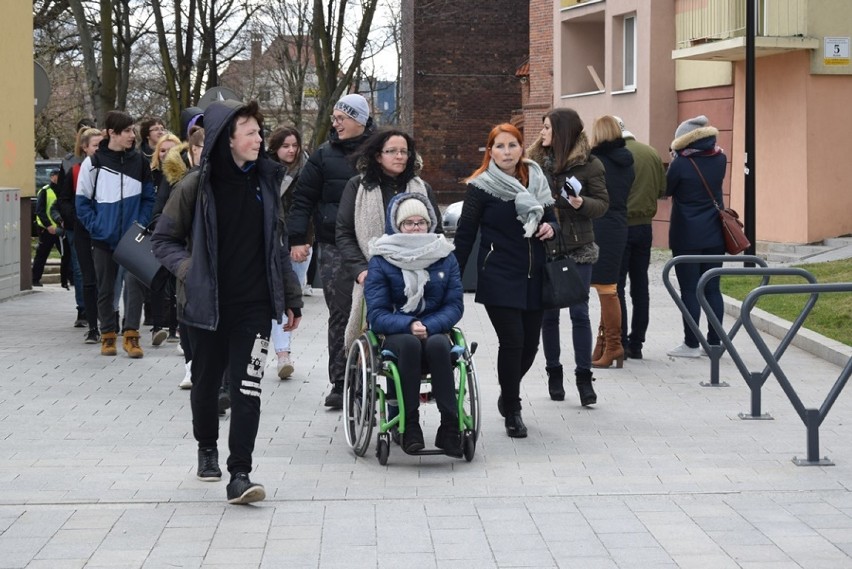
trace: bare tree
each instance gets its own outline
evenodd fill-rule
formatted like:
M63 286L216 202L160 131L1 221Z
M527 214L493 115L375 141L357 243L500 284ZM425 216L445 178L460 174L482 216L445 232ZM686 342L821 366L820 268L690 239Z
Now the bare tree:
M243 31L261 5L251 0L148 0L153 17L160 63L164 77L164 95L168 104L168 121L171 128L178 132L180 111L198 101L203 91L219 85L219 65L232 59L242 48L238 41Z
M333 105L352 84L363 58L373 19L380 0L362 0L355 2L347 0L313 0L313 46L317 64L318 92L317 96L318 110L312 143L313 148L320 144L330 126L329 114ZM360 14L353 14L347 9L353 7L360 7Z

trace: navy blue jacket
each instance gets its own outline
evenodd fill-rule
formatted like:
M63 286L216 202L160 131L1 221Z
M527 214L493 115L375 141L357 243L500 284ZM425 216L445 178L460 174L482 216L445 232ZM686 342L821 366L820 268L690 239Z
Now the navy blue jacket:
M401 269L396 267L380 256L373 256L368 263L368 273L364 285L364 292L367 309L367 319L371 330L384 335L410 333L411 322L418 320L424 325L430 335L449 332L460 320L464 311L463 289L459 267L455 257L451 254L427 267L429 279L425 286L422 302L415 313L405 313L400 309L407 301L404 291L404 282ZM386 233L396 233L391 222L395 215L387 214L386 219ZM399 194L389 204L388 211L392 210L399 197L412 198L413 194ZM417 198L426 201L426 197L416 194Z
M518 221L514 202L500 200L473 184L469 184L454 240L455 255L463 272L478 232L482 233L478 255L478 279L475 301L484 305L531 310L541 310L542 273L546 257L545 244L536 237L525 238L522 224ZM552 207L546 207L541 221L553 224L555 232L559 230Z
M667 184L666 195L671 196L673 201L671 210L669 234L669 247L673 250L698 250L725 246L718 213L698 174L688 158L678 154L671 163L666 174ZM727 157L722 153L707 156L695 155L691 156L703 175L717 202L723 204L722 184L726 171ZM693 143L690 147L711 150L715 145L716 137L707 137Z

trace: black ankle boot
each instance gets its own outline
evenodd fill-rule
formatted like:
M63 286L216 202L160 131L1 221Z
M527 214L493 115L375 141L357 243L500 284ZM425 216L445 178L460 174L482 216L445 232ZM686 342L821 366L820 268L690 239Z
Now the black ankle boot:
M565 392L563 382L563 369L562 365L557 365L559 366L546 367L546 371L548 378L548 387L550 398L554 401L563 401L565 397Z
M576 378L576 384L580 398L581 405L584 406L595 404L597 400L597 396L593 388L592 383L595 379L592 375L591 370L579 370L575 372Z
M520 410L508 413L505 419L505 427L507 435L512 438L523 438L527 437L527 429L522 419Z
M405 431L401 436L401 446L406 453L412 453L422 450L425 446L423 433L419 421L419 411L414 411L406 414Z
M444 415L442 412L441 421L436 433L435 447L442 450L449 456L458 458L463 456L461 441L461 434L459 428L459 419L454 415Z

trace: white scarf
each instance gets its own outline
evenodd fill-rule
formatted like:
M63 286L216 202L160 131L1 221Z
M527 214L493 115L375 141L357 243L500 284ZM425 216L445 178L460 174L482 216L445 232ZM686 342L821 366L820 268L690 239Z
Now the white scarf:
M401 308L402 312L414 314L422 302L425 286L429 279L427 268L437 261L445 258L454 250L454 246L446 240L443 234L425 233L416 233L406 234L401 233L389 235L387 234L370 241L370 256L381 256L392 265L400 269L404 280L404 291L407 301Z
M532 237L539 225L544 212L544 208L554 203L549 183L540 166L534 161L523 159L529 169L529 182L528 187L524 187L517 178L510 176L501 170L492 159L487 169L470 181L487 193L504 201L514 201L518 219L523 225L525 238Z

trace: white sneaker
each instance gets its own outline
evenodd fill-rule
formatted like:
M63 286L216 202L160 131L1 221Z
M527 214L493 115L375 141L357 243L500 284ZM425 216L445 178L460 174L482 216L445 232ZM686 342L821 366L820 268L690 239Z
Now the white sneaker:
M286 356L278 359L278 377L283 380L289 379L294 371L294 366L292 360L288 357L290 356Z
M313 290L311 286L306 284L302 289L302 295L305 296L313 296Z
M193 384L191 378L191 361L185 363L185 375L182 381L180 382L179 387L181 389L191 389Z
M180 355L184 355L184 351L180 343L178 343L176 349L177 353Z
M671 357L677 357L700 358L703 354L703 350L699 347L694 348L690 347L685 344L682 344L677 347L667 352L667 355Z

